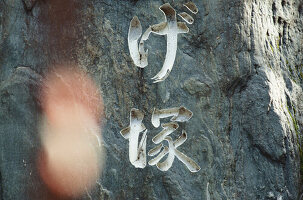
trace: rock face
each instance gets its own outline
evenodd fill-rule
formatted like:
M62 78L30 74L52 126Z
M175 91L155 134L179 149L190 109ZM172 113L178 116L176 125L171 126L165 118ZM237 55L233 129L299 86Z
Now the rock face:
M164 3L169 2L180 13L187 10L181 4L188 2L183 0L166 1L130 0L103 0L83 1L1 0L0 5L0 150L0 199L48 199L48 193L37 172L36 165L37 152L40 146L38 127L42 115L39 100L39 90L41 82L51 68L58 63L76 63L93 78L102 91L105 107L105 118L102 122L104 143L107 154L106 165L97 187L79 199L208 199L208 193L210 199L297 199L300 194L300 155L299 146L303 125L303 2L299 0L272 0L264 1L242 0L212 0L194 1L199 9L198 15L193 15L195 22L187 27L191 30L186 34L179 34L177 54L173 70L164 82L153 84L151 78L161 69L166 51L166 40L164 36L151 35L146 45L149 50L149 65L143 69L139 69L133 64L128 51L127 38L129 23L135 14L139 17L144 31L150 25L163 21L163 15L158 8ZM191 173L177 158L168 172L161 172L154 166L148 166L143 169L136 169L130 163L128 157L128 142L119 134L120 130L129 125L129 113L132 108L137 108L144 112L145 117L143 122L148 130L147 137L147 150L155 147L151 140L160 130L153 127L150 120L153 108L159 109L184 106L194 112L193 116L187 123L179 123L180 127L171 137L178 137L181 133L181 128L186 130L189 138L178 149L198 163L202 169L197 173Z

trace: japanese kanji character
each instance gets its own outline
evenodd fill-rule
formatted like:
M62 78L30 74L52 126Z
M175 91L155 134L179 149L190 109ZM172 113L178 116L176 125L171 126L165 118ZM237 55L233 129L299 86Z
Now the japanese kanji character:
M175 156L182 162L184 163L191 172L196 172L200 170L200 167L190 158L181 152L177 150L177 147L184 143L187 138L187 134L183 129L181 136L177 140L173 141L169 135L176 130L180 126L175 122L183 122L187 121L192 117L193 113L185 107L182 106L178 108L161 109L163 110L154 109L152 117L152 123L154 127L159 127L160 123L160 119L163 118L172 117L171 120L173 122L163 124L160 126L164 129L151 140L156 144L158 144L165 140L168 142L169 146L164 146L161 144L157 146L148 152L148 156L153 156L157 155L156 157L149 161L149 165L156 165L158 169L162 171L166 171L172 166ZM167 159L163 162L159 162L167 153L168 155Z
M129 159L132 164L133 165L137 168L144 168L146 165L146 148L147 130L143 123L142 123L144 116L144 115L140 110L133 108L132 108L130 112L130 125L120 131L121 134L124 138L129 140ZM139 136L142 131L144 131L144 132L139 144Z
M130 54L133 61L136 66L143 68L147 66L148 64L147 58L148 54L148 50L144 51L144 43L149 37L150 33L154 33L160 35L167 35L167 50L165 60L162 68L159 73L153 77L154 83L163 81L167 78L171 71L173 67L176 55L177 47L177 35L180 33L188 33L189 29L184 22L177 22L176 13L175 9L168 3L162 5L159 9L164 13L165 17L165 21L155 25L150 26L142 36L142 27L140 22L137 16L133 17L130 24L128 36L128 42ZM184 12L179 15L188 23L193 24L193 18L187 13ZM138 47L138 40L141 36L140 42Z
M154 109L152 116L152 123L154 127L159 127L160 125L160 119L163 118L172 117L170 121L183 122L187 121L192 117L193 113L191 111L186 108L182 106L178 108L177 107L173 108L158 110L159 109Z
M185 142L187 138L187 133L183 130L181 135L174 142L170 136L166 136L164 140L168 141L169 147L165 146L162 145L164 144L161 144L157 146L148 152L148 156L153 156L158 155L147 163L150 165L156 165L158 169L162 171L166 171L172 166L175 156L183 163L185 164L188 169L192 172L198 172L200 169L199 165L194 161L190 158L178 150L176 149ZM167 154L168 154L168 156L166 160L162 162L159 161Z

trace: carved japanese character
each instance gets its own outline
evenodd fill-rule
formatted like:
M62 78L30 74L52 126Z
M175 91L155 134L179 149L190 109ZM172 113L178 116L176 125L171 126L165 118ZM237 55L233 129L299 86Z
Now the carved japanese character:
M165 17L165 22L155 25L149 27L143 35L141 39L140 44L144 44L144 41L147 40L151 32L156 34L163 35L167 35L167 50L165 60L162 68L159 73L152 78L153 80L154 78L154 83L163 81L167 78L173 67L174 62L175 60L177 48L177 35L180 33L187 33L190 31L189 30L185 23L181 22L177 22L176 16L176 12L172 6L168 3L167 3L158 8L164 13Z
M193 115L193 113L185 107L182 106L178 108L177 107L173 108L158 110L159 109L154 109L152 116L152 123L154 127L159 127L160 125L160 119L163 118L172 117L171 120L171 121L182 122L188 121Z
M131 57L135 65L141 68L143 68L148 65L147 56L148 50L145 52L143 47L142 44L138 47L138 41L142 34L142 27L140 22L137 16L135 16L131 21L129 29L128 38L128 44Z
M182 5L186 6L185 7L193 13L196 14L198 13L198 9L196 5L192 2L188 2Z
M129 159L132 164L137 168L144 168L146 165L146 144L147 134L146 136L147 131L146 128L142 122L144 115L140 110L133 108L130 113L130 125L126 128L122 129L120 132L121 134L124 138L129 140ZM143 135L139 144L139 136L141 131L144 131Z
M189 110L182 106L178 108L163 109L161 110L154 109L152 117L152 124L157 128L160 124L160 118L172 117L171 122L160 125L164 129L151 140L156 144L160 144L149 151L148 154L150 156L157 156L149 161L149 165L157 165L158 169L163 171L167 171L172 165L175 157L177 157L180 161L184 163L191 172L196 172L200 170L200 167L190 158L181 152L176 149L186 141L187 135L183 129L181 136L177 140L173 141L169 135L179 128L179 125L175 122L183 122L187 121L192 117L193 113ZM146 165L146 135L147 131L146 128L142 122L144 117L144 115L140 110L133 108L130 113L130 125L126 128L122 129L120 132L124 138L129 140L129 159L132 164L137 168L144 168ZM163 162L159 161L167 154L168 154L167 159ZM164 140L168 142L168 147L160 143ZM139 134L144 131L144 132L139 143Z
M169 147L165 146L161 144L157 146L153 149L148 152L148 155L151 156L158 154L156 157L149 161L149 165L156 165L159 170L163 171L167 171L172 165L175 157L177 157L181 162L185 164L188 169L192 172L198 172L200 169L199 165L194 161L190 158L178 150L176 149L185 142L187 138L187 134L183 129L182 134L179 138L174 141L173 141L171 137L167 136L165 138L169 145ZM168 155L165 161L161 162L160 161L167 153Z
M163 130L154 137L153 137L152 141L156 144L158 144L162 142L165 138L167 136L173 132L177 129L178 129L179 125L178 124L174 122L170 122L170 123L163 124L161 125L163 129Z
M185 22L189 24L193 24L194 20L192 16L185 12L181 12L183 13L178 14Z
M131 21L129 29L128 38L129 52L130 50L131 57L135 65L142 68L146 67L148 64L147 58L148 56L148 50L144 51L144 43L149 37L150 33L154 33L160 35L167 35L167 50L165 60L162 68L159 73L153 77L154 83L163 81L167 78L171 71L173 67L176 55L177 47L177 35L180 33L188 33L189 29L184 22L177 22L176 13L175 9L168 3L167 3L158 8L163 12L165 16L165 21L161 23L150 26L142 36L142 28L139 19L135 16ZM188 23L192 24L194 20L190 15L184 12L179 15ZM138 40L141 36L141 40L138 46Z

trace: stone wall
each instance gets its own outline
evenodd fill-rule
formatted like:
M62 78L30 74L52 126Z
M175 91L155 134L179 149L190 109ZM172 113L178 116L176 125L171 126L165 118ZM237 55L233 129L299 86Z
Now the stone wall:
M300 162L298 138L303 133L303 51L303 2L299 0L208 0L194 1L199 9L198 15L194 15L195 22L188 26L190 30L188 34L179 34L177 55L173 70L164 82L153 84L151 79L161 68L165 57L166 47L166 40L164 36L151 35L146 45L149 50L149 65L143 69L136 68L130 57L127 42L129 24L133 16L138 15L144 30L150 25L163 21L163 13L157 8L168 1L178 12L186 10L181 4L188 2L183 0L136 0L96 0L90 1L30 0L0 0L0 7L0 159L0 198L5 199L47 199L48 193L38 175L36 164L37 151L40 146L38 127L41 117L39 90L42 81L54 65L64 63L76 63L92 77L102 92L105 110L105 117L102 123L104 143L107 154L106 165L97 187L80 199L207 199L207 182L210 199L297 199L300 194ZM161 130L153 128L150 121L153 108L164 108L184 106L193 111L194 115L187 123L180 123L180 127L188 132L188 139L179 149L198 163L202 169L197 173L192 173L176 158L170 171L162 172L152 165L138 170L130 164L128 157L128 142L118 132L129 124L129 113L131 108L138 108L145 113L144 123L148 130L148 149L154 147L150 139ZM173 136L180 135L180 129Z

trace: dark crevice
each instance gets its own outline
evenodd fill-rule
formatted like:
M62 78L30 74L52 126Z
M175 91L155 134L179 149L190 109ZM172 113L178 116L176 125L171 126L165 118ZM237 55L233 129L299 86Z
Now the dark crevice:
M37 2L37 0L22 0L23 6L25 11L27 15L32 15L32 11L35 6Z
M139 68L138 73L139 83L138 81L138 86L140 94L144 94L145 92L145 86L144 88L145 84L144 73L144 68Z
M287 106L289 110L292 110L292 104L289 96L286 92L285 95L287 102Z
M250 31L250 40L251 46L250 57L252 62L252 58L255 56L254 53L256 48L255 39L255 35L253 26L251 26ZM254 23L253 19L254 21L254 7L252 7L251 22L249 23L253 24ZM258 73L257 71L258 66L259 68L258 64L254 64L255 73L257 74ZM267 29L267 34L269 37L269 33ZM267 44L267 41L266 42Z
M231 96L229 99L229 114L228 121L227 134L229 135L232 129L232 118L233 104L233 99Z
M222 88L222 90L226 95L227 97L231 97L236 93L240 93L246 89L247 87L248 82L249 82L254 74L257 74L255 73L253 74L248 74L242 77L238 77L234 79L236 80L231 81L231 83L224 88Z
M283 32L282 41L283 45L285 45L287 40L288 31L286 30L288 30L287 26L288 26L286 22L285 22L283 26Z
M252 53L255 49L255 45L254 38L255 40L254 29L252 25L250 28L251 47L251 51L250 53L252 57ZM250 20L251 26L254 22L254 11L255 13L254 9L254 5L252 6L251 17L251 22Z
M286 160L286 155L284 154L277 158L276 158L270 154L270 153L265 150L264 147L261 146L255 142L253 136L250 134L247 134L249 140L252 147L256 148L259 153L267 159L274 163L280 163L285 164ZM244 129L247 133L248 133L251 131Z
M276 14L277 10L275 2L272 4L272 10L274 17Z
M201 32L200 34L193 36L192 37L189 41L191 45L195 47L196 48L198 48L209 49L207 50L211 49L211 45L208 43L209 39L210 38L207 38L204 34L204 32Z
M256 144L254 146L260 151L261 155L262 155L269 160L273 162L280 163L284 165L286 162L286 154L281 155L279 158L276 158L274 157L264 149L262 149L264 148Z
M2 4L0 3L0 5L4 7L4 6L7 6L7 4L6 4L5 0L1 0ZM3 4L3 5L2 5Z
M136 4L139 0L131 0L134 4L135 6Z
M138 71L138 77L136 85L138 91L138 95L136 95L135 100L137 102L141 102L138 108L145 113L147 113L149 112L147 108L146 107L144 102L148 101L147 100L147 94L146 81L144 77L144 68L139 68Z
M303 17L303 3L301 3L298 8L299 16L299 17Z
M257 74L257 70L254 72L252 72L245 75L241 77L238 77L233 80L226 86L222 88L223 93L229 98L230 98L236 93L240 93L246 89L247 85L248 81L249 82L253 75ZM251 49L250 53L251 59L254 55L254 51L256 48L255 43L255 39L254 30L253 26L251 26L250 31ZM251 24L255 23L254 22L255 11L254 4L252 5L251 16ZM230 129L231 132L231 126L227 129Z
M283 20L281 17L278 17L278 24L282 24Z

